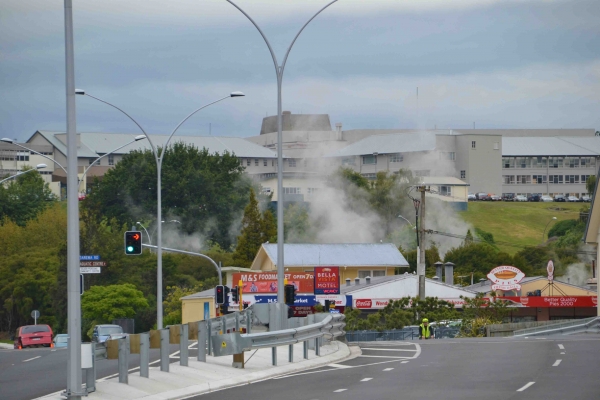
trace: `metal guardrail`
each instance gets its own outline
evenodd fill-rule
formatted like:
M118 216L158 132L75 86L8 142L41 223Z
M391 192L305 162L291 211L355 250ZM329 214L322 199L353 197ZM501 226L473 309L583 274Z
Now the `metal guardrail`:
M392 330L388 331L352 331L346 332L346 340L349 342L359 342L382 341L391 341L414 340L419 338L419 333L414 330ZM433 329L433 335L435 339L455 338L461 330L457 328L442 327Z
M591 318L572 320L565 322L559 322L555 324L532 328L525 329L514 331L514 337L545 335L562 334L571 334L586 330L596 325L600 326L600 317L591 317Z

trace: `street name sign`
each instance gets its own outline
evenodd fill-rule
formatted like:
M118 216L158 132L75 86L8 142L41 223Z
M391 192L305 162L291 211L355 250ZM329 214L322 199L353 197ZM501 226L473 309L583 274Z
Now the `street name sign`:
M100 255L80 255L80 260L83 261L96 261L100 260Z
M86 274L101 273L101 267L80 267L80 274Z
M80 261L80 267L105 267L107 266L107 262L105 261Z

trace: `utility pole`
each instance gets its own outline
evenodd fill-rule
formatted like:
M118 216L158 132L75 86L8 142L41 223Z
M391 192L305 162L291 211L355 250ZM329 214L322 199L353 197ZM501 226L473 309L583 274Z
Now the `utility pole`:
M421 194L420 204L421 210L421 214L419 224L419 238L420 236L419 245L419 258L417 267L418 285L418 292L420 300L425 300L425 271L426 267L425 250L426 246L425 241L425 197L426 187L421 185L418 189Z

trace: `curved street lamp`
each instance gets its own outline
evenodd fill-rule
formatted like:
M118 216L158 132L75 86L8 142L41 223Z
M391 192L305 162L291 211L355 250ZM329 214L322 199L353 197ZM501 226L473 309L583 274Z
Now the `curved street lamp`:
M545 233L548 226L553 220L557 220L557 217L552 217L548 222L545 227L542 237L542 241L541 243L545 242L544 241Z
M12 176L10 176L0 181L0 184L11 179L17 178L17 177L32 171L36 171L40 169L46 168L48 166L45 164L39 164L35 167L37 168L32 168L27 170L21 171L16 174Z
M207 104L195 110L183 119L175 128L171 133L161 149L161 153L159 155L157 148L152 141L150 137L140 124L126 112L112 103L86 93L84 89L75 89L75 94L89 97L112 107L116 109L122 113L138 126L148 140L155 158L157 169L157 221L162 221L162 185L161 178L162 164L165 152L172 138L181 125L196 113L209 106L229 98L243 97L246 95L239 91L231 92L229 95ZM157 232L157 329L163 329L163 314L162 291L162 224L159 222Z
M284 70L289 54L294 44L299 36L309 23L323 11L339 0L333 0L322 8L307 21L298 32L287 49L281 65L278 64L277 58L266 36L256 22L241 8L231 0L225 0L241 12L256 28L264 40L269 50L274 64L277 80L277 124L278 128L277 161L277 191L281 204L277 208L277 272L278 276L277 295L277 302L284 305L284 238L283 195L283 174L282 137L282 82ZM278 323L284 319L282 314Z

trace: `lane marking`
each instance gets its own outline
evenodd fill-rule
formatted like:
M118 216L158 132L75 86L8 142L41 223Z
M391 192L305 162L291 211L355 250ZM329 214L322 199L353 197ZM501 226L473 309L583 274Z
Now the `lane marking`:
M416 347L415 349L397 349L379 348L363 348L361 350L383 351L402 352L415 352L417 351Z
M364 382L372 380L374 378L365 378L360 381L363 382Z
M564 350L565 349L563 344L558 344L559 349Z
M327 366L341 369L354 368L351 366L339 364L334 364L336 363L332 364L327 365Z
M555 367L559 365L560 364L562 360L561 359L557 359L559 360L556 360L554 364L551 366Z
M534 384L536 382L530 382L528 383L521 388L516 391L521 392L525 390Z
M395 368L386 368L382 370L385 372L390 371L394 369Z
M31 361L38 358L41 358L41 356L38 356L25 360L22 361L25 362Z
M405 361L401 361L402 364L408 363L410 361L406 360Z
M345 389L338 389L333 392L336 393L342 392L348 390L344 388Z
M413 357L394 356L389 356L371 355L362 355L358 357L361 358L380 358L399 359L412 359Z
M559 353L563 355L567 353L564 352Z

